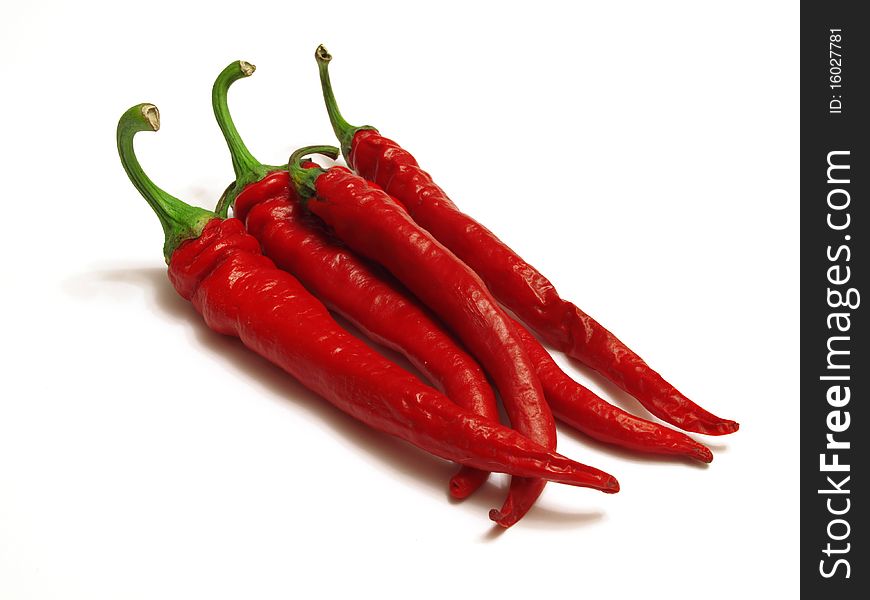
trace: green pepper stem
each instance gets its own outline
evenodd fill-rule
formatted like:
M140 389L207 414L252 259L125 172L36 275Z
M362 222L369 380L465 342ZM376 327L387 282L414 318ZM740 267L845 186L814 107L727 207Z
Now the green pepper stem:
M198 237L209 220L216 217L214 213L200 208L191 206L172 196L159 187L146 175L137 158L133 146L133 138L139 131L157 131L160 126L158 109L154 104L143 103L130 108L120 118L117 129L117 146L121 162L130 180L154 211L161 223L165 234L164 257L168 263L173 252L185 240Z
M236 182L222 197L216 209L218 215L226 217L236 197L245 187L262 179L268 174L281 168L262 164L250 152L239 134L230 114L227 101L229 87L236 81L252 75L256 69L254 65L242 60L229 64L220 74L215 81L212 90L212 105L215 117L229 149L236 178Z
M375 130L373 126L352 126L344 119L339 110L330 79L328 67L332 57L322 43L316 49L315 56L318 66L323 96L329 118L335 134L339 141L344 158L349 162L349 154L353 138L357 131L366 129Z
M290 178L293 183L300 198L304 202L316 194L316 189L315 185L317 178L326 171L320 167L312 167L306 168L302 166L302 159L306 156L312 154L322 154L334 160L338 158L339 154L339 149L333 146L307 146L297 150L292 154L288 160L288 167Z

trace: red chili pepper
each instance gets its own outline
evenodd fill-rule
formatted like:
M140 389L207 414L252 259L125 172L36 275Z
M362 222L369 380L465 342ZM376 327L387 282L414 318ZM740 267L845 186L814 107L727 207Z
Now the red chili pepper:
M227 91L233 82L254 72L254 65L241 61L230 64L215 81L212 97L215 114L229 147L238 181L252 183L231 186L225 198L235 198L235 216L244 222L249 233L259 240L264 253L280 267L294 275L330 309L341 314L376 341L402 353L434 382L437 388L462 407L497 421L498 415L494 397L479 367L404 290L355 254L324 229L322 221L302 209L294 190L290 189L287 170L264 166L251 155L235 127L227 105ZM537 340L516 322L518 331L535 366L546 397L556 417L600 441L639 451L662 454L682 454L707 463L713 456L706 447L685 435L629 414L607 403L564 373ZM451 494L455 497L465 497L484 482L486 473L464 467L451 481Z
M245 345L297 378L301 383L352 416L377 429L399 437L437 456L481 469L503 472L525 477L542 477L553 481L610 492L619 491L614 477L566 458L539 445L512 430L467 412L343 330L331 317L327 309L292 276L261 254L258 241L246 233L239 219L220 219L215 213L187 205L156 186L143 171L133 151L133 136L140 131L157 131L160 119L155 105L141 103L125 112L118 123L117 142L121 161L128 176L158 216L165 232L164 251L172 284L181 296L190 300L212 330L239 337Z
M407 212L385 193L343 167L333 167L327 170L302 168L300 160L306 154L336 150L329 147L308 147L295 152L288 164L292 180L305 206L330 225L337 236L354 250L384 266L443 320L481 363L492 378L500 392L513 427L533 440L549 448L555 448L556 439L555 423L532 364L518 336L513 322L493 298L477 275L409 217ZM542 481L513 480L508 498L500 511L491 511L491 518L504 527L509 527L525 514L543 489Z
M331 310L343 316L374 341L402 354L432 382L436 388L461 407L496 422L500 419L495 396L480 366L439 326L428 312L399 287L398 283L377 267L357 256L325 230L323 222L302 209L285 168L266 166L255 159L242 140L230 115L227 100L228 87L238 79L252 75L256 67L244 61L237 61L225 68L215 81L212 93L213 109L231 153L236 181L224 196L217 212L225 216L230 205L234 203L234 215L244 223L248 232L260 242L263 253L274 261L278 267L291 273ZM463 466L450 482L450 494L457 498L467 497L486 481L489 473Z
M553 346L598 371L615 384L638 399L652 414L685 430L712 435L728 434L738 430L738 423L715 416L690 400L665 380L613 334L573 304L562 299L551 282L514 252L490 231L459 210L449 198L419 166L413 156L393 141L383 137L372 127L353 127L344 120L338 109L329 79L328 66L331 57L321 45L315 53L319 67L324 96L329 116L347 162L357 173L377 184L406 207L413 219L469 266L484 280L494 296L509 308Z

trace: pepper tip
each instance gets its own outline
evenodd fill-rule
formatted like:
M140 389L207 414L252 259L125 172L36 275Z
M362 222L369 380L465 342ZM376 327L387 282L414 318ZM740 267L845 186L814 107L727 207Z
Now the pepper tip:
M509 528L519 520L510 513L506 513L494 508L489 511L489 519L491 520L501 527L505 529Z
M699 444L698 447L694 448L692 456L701 462L710 464L713 460L714 456L710 449L703 445Z
M456 500L462 500L467 498L471 494L471 489L466 485L464 481L460 481L458 477L454 475L451 479L448 487L450 496Z
M718 436L731 434L739 430L740 425L736 421L730 420L723 420L710 425L706 425L704 429L701 433Z

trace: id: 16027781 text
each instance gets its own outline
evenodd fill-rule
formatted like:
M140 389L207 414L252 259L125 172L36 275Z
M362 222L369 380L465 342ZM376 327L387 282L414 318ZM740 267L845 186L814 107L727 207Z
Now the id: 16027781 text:
M843 56L842 39L843 41L842 29L829 29L829 83L831 91L831 99L829 103L829 114L841 114L843 106L842 85L842 77Z

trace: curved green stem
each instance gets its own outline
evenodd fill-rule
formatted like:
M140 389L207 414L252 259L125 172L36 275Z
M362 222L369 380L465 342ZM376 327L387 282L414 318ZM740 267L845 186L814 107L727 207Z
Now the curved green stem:
M349 154L353 138L357 131L364 130L376 130L371 126L352 126L344 119L339 110L329 77L328 66L332 57L322 44L316 48L315 55L318 66L323 96L330 121L336 136L340 143L343 156L349 163Z
M312 154L322 154L334 160L339 156L339 149L333 146L307 146L297 150L289 157L287 165L291 179L301 200L304 202L316 194L316 189L315 185L317 178L326 171L320 167L315 166L306 168L302 166L302 159L306 156Z
M215 80L212 90L212 103L214 114L229 149L236 178L235 184L222 197L216 209L218 215L226 217L229 209L237 196L246 186L259 181L271 172L281 169L283 167L268 166L261 163L253 156L244 143L230 115L227 98L229 88L235 81L252 75L257 67L245 61L235 61L226 67Z
M121 162L129 178L157 215L165 233L164 254L167 264L173 252L185 240L199 237L207 222L217 216L210 211L191 206L172 196L160 188L146 175L137 158L133 146L133 138L139 131L157 131L159 127L159 112L154 104L143 103L130 108L120 118L117 129L117 146Z

